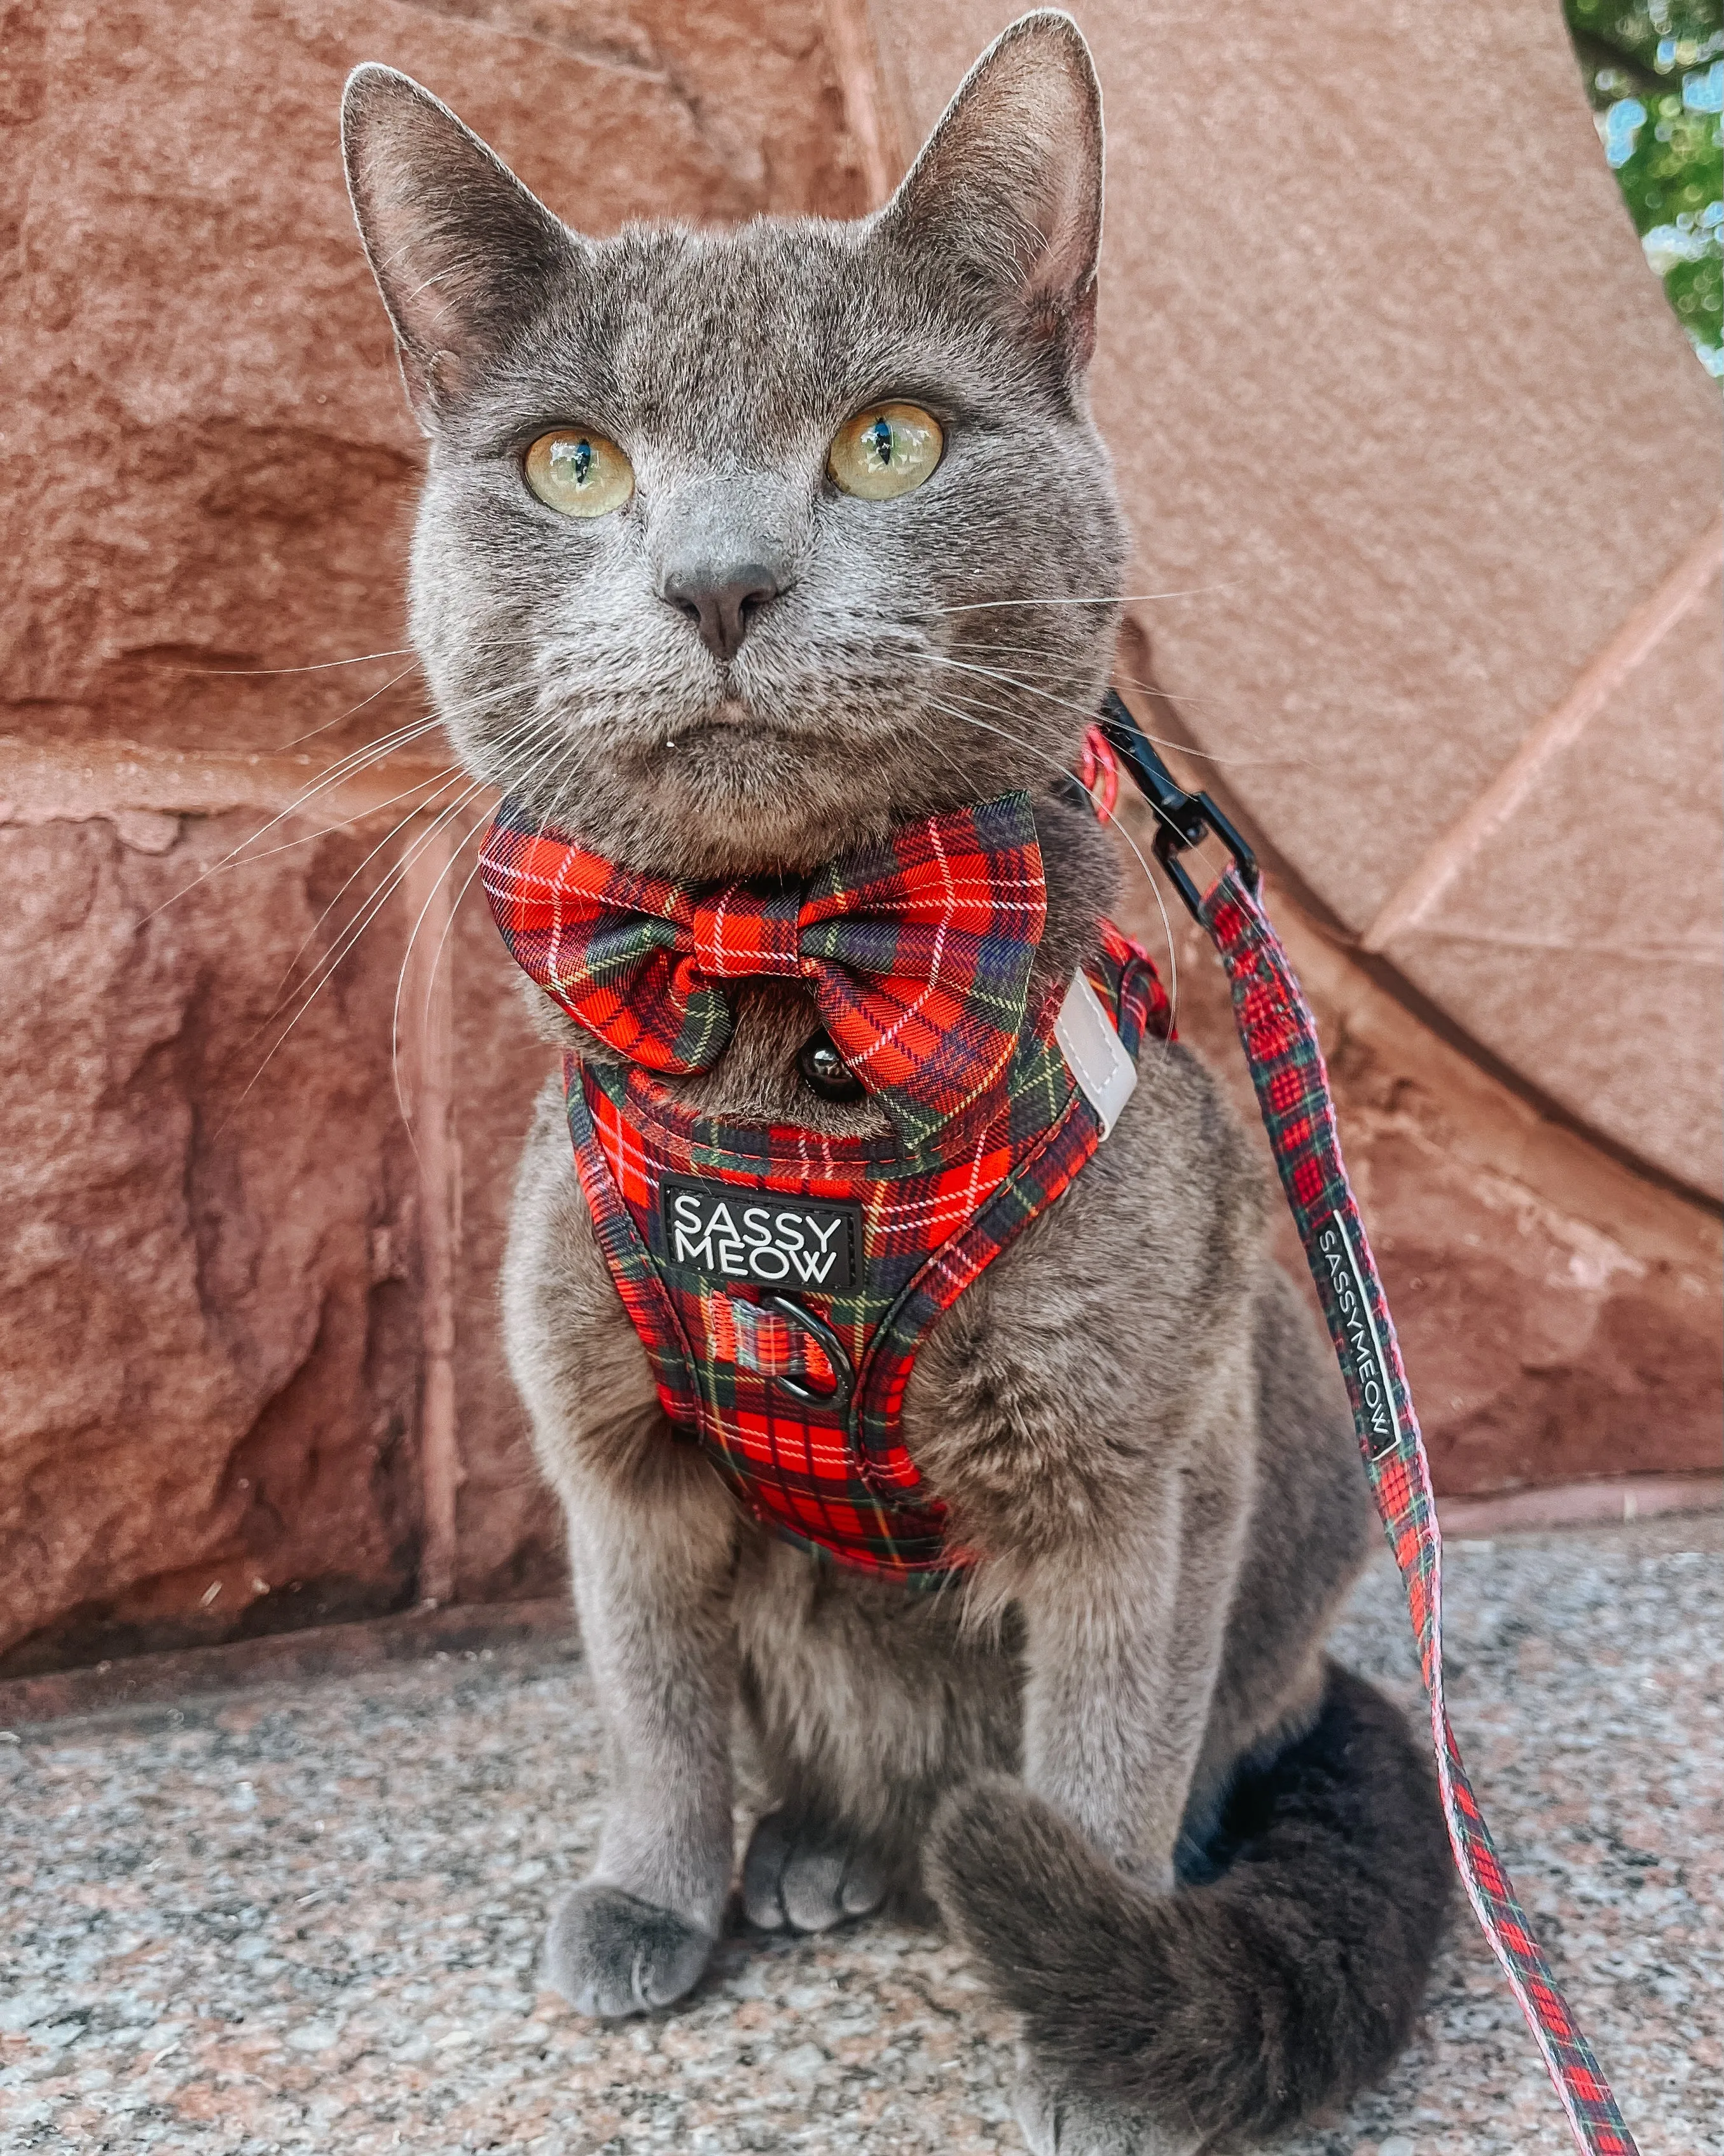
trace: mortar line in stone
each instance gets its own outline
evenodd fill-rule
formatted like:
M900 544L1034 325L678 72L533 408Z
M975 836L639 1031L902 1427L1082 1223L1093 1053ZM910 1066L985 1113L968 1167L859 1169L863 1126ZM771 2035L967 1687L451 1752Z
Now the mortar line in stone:
M1719 517L1696 542L1650 597L1627 616L1613 635L1579 672L1566 693L1529 732L1516 752L1465 813L1440 835L1383 905L1359 941L1360 950L1383 954L1394 938L1425 919L1455 881L1521 807L1546 769L1569 747L1684 618L1697 605L1724 560L1724 516Z
M413 1139L418 1163L423 1368L418 1449L423 1527L418 1584L422 1601L441 1604L453 1599L457 1578L459 1491L464 1476L459 1454L454 1363L457 1256L460 1234L460 1158L453 1108L454 1021L452 918L455 902L452 873L461 835L445 823L425 842L410 850L402 888L414 938L403 959L402 1050L413 1079ZM449 947L448 969L439 969L438 955Z
M429 783L446 772L449 765L413 755L387 756L345 773L325 788L320 781L345 758L316 759L230 752L168 751L122 738L107 738L59 746L12 738L0 738L0 820L33 825L59 821L83 821L127 810L177 814L217 814L246 807L283 810L309 793L305 813L352 816L383 803L416 775Z

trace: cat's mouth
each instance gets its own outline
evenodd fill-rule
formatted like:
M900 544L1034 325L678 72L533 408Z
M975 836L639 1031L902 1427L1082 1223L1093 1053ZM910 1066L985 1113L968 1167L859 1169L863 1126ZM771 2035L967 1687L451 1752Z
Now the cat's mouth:
M663 746L670 748L704 738L735 742L739 736L783 737L794 731L778 717L762 712L740 696L730 693L716 699L693 717L671 724L664 736Z
M724 730L741 726L757 726L762 723L759 715L754 711L738 696L731 694L721 698L705 716L700 723L703 726L715 730Z

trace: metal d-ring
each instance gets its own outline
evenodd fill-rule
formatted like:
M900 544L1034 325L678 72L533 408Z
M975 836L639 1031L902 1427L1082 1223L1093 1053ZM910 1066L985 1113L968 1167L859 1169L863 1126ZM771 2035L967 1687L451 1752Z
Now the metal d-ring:
M835 1333L824 1322L787 1295L770 1294L762 1296L761 1305L797 1327L819 1345L829 1360L836 1381L831 1390L821 1392L782 1372L774 1373L775 1382L791 1396L803 1404L841 1410L848 1407L854 1390L854 1373L849 1358Z

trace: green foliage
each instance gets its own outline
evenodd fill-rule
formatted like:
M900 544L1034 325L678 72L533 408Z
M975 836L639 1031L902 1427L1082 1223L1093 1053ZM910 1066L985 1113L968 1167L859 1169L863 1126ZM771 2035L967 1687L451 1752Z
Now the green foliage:
M1720 104L1724 101L1724 0L1564 0L1565 11L1606 150L1649 259L1704 363L1715 376L1724 376L1724 150L1721 146Z

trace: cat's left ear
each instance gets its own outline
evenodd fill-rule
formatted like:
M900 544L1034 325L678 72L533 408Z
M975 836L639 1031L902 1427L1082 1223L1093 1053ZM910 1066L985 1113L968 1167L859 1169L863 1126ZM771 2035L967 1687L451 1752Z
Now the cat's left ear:
M1071 372L1085 367L1092 353L1103 192L1103 136L1100 88L1088 46L1075 20L1064 12L1043 9L1014 22L977 61L880 219L882 234L930 249L1026 337L1058 352Z
M581 243L444 105L407 75L372 63L353 71L341 104L342 145L351 199L364 246L393 325L408 399L423 429L434 433L439 415L470 388L579 257Z

